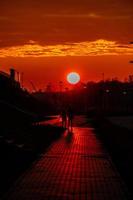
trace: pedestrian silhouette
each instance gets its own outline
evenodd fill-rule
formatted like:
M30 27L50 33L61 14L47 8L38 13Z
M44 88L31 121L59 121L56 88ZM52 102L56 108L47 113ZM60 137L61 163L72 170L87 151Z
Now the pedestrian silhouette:
M66 128L67 117L66 110L64 108L61 113L62 125L63 128Z
M69 106L67 110L68 126L68 130L69 130L69 128L72 133L73 122L74 114L72 108Z

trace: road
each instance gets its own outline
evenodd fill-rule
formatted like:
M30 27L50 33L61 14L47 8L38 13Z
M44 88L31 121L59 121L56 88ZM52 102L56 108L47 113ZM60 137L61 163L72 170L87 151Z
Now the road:
M15 183L11 188L4 198L4 199L9 200L76 200L124 200L129 199L127 189L123 181L115 167L108 153L101 142L97 137L94 130L91 126L87 127L84 117L77 117L74 124L73 133L71 133L66 130L60 139L59 139L52 144L47 151L42 154L39 160L36 161Z

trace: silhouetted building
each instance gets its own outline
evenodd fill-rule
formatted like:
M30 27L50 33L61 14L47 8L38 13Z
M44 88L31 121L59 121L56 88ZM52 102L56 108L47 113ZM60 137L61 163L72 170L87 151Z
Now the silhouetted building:
M11 126L16 126L23 123L28 124L26 123L31 123L35 121L40 120L43 115L41 106L40 102L36 99L27 91L22 89L19 82L15 80L15 71L16 70L12 69L10 70L10 74L4 73L6 72L0 72L0 112L1 110L0 116L1 124L0 126L5 126L5 124L10 127Z

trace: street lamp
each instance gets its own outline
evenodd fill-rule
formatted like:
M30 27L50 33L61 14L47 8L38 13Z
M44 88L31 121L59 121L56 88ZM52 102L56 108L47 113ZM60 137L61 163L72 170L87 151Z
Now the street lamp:
M132 64L133 64L133 60L132 60L130 61L128 62ZM133 42L132 40L131 42L128 43L132 45L133 43Z

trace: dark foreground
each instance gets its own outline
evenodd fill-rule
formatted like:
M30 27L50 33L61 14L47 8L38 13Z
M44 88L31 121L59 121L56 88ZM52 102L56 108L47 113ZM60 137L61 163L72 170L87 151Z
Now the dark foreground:
M130 199L130 196L124 183L121 177L115 167L108 153L104 148L103 145L97 137L93 128L83 127L74 127L73 133L66 131L64 133L58 140L54 142L52 146L46 152L44 151L38 160L16 181L8 192L3 199L16 200L16 199L23 200L45 199L58 200L72 199L79 200L77 199L85 200L83 199L90 200L123 200Z
M93 121L94 122L93 125L95 128L96 133L100 139L101 140L103 141L106 148L110 154L113 160L113 161L117 167L118 170L125 181L133 195L133 131L124 127L111 123L107 118L101 118Z
M35 160L39 159L40 154L45 151L50 145L53 141L60 137L60 136L63 131L63 129L59 127L52 126L46 125L48 126L35 126L24 128L20 130L10 132L10 134L2 135L1 133L0 140L0 197L4 195L3 194L7 192L7 191L18 177L29 167L30 167Z

